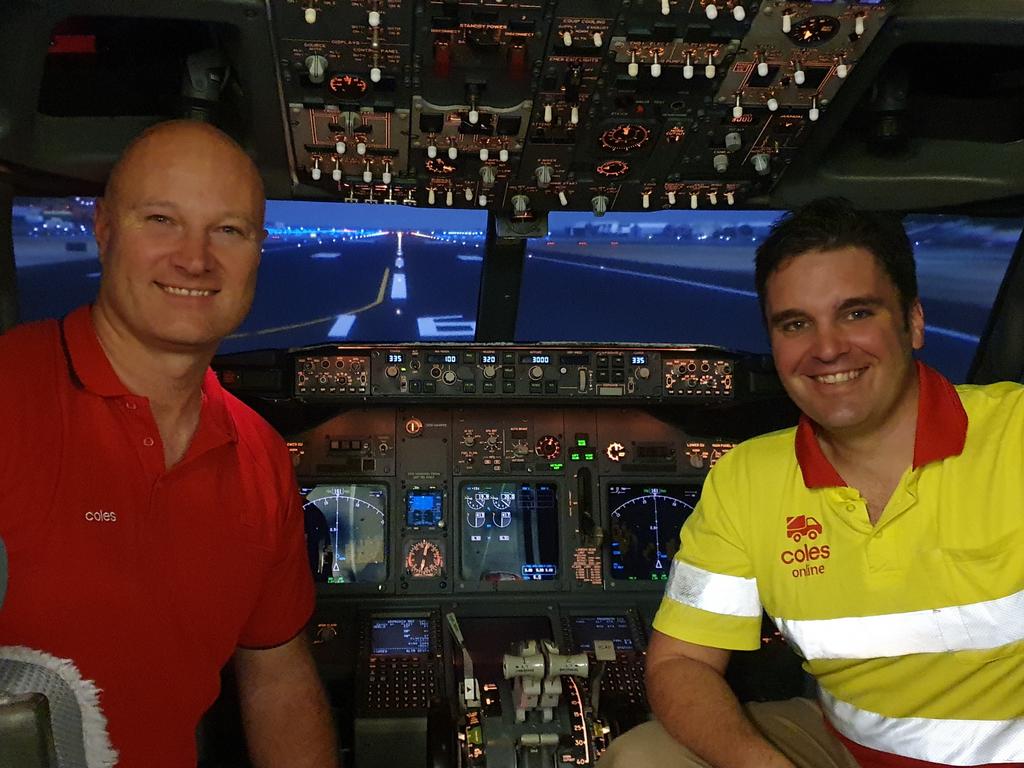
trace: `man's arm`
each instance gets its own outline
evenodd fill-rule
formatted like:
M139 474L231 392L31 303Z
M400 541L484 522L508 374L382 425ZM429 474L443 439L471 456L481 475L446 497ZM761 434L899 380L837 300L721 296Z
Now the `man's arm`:
M242 718L252 764L258 768L285 766L292 768L333 768L338 765L336 740L327 701L304 632L282 646L262 650L237 649L235 656L235 666L238 684Z
M646 684L648 699L658 720L674 738L702 758L718 768L796 768L793 764L762 737L745 715L724 678L731 651L698 645L676 639L655 630L649 644L646 663Z

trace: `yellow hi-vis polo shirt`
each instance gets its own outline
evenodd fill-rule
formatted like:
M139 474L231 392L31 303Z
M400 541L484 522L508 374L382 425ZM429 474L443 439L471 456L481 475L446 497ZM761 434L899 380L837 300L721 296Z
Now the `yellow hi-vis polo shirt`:
M854 743L886 754L882 765L919 765L918 761L955 766L1024 764L1024 387L1012 383L955 387L936 372L918 363L920 393L914 458L875 526L870 523L864 498L844 482L819 448L811 422L746 441L725 455L708 475L699 504L682 529L681 542L654 626L662 633L697 644L728 649L758 648L762 605L820 683L820 705L836 731Z

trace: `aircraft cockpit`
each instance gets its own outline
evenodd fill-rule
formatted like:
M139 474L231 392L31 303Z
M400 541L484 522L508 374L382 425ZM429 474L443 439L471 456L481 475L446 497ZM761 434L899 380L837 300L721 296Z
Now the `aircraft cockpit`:
M1024 19L1016 2L875 0L182 0L174 3L10 0L0 19L0 183L0 327L64 314L94 296L100 272L91 220L113 160L134 135L154 122L183 116L219 125L252 154L267 187L267 230L253 310L213 360L222 386L261 414L285 438L295 474L317 604L307 631L337 726L343 764L357 768L546 768L594 765L613 738L651 717L644 686L645 649L685 519L693 512L709 469L739 441L796 423L797 413L776 376L753 283L753 250L783 212L817 197L840 195L860 206L900 212L915 248L927 323L923 359L957 383L1021 379L1022 235L1024 228ZM809 690L800 659L765 619L760 650L735 654L726 679L742 701L780 699ZM197 734L202 768L249 766L229 668L220 694ZM813 554L816 521L790 532L792 578L805 578L828 563Z

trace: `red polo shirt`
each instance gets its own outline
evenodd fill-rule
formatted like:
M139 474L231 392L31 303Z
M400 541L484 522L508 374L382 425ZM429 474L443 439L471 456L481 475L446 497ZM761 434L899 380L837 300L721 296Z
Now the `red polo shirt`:
M170 470L165 469L163 447L146 398L132 395L115 375L95 335L89 307L71 313L61 325L53 320L20 327L0 337L0 490L0 531L9 551L9 589L0 614L0 644L28 646L68 660L101 689L100 701L121 768L178 768L196 763L195 727L219 691L219 671L237 647L273 647L300 633L312 612L313 590L304 547L302 515L288 453L280 437L255 413L224 391L211 371L206 374L200 424L184 458Z

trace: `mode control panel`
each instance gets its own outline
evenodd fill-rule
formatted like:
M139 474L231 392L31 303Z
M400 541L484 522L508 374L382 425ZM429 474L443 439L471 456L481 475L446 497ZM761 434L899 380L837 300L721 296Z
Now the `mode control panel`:
M477 346L453 345L442 347L413 345L359 349L353 348L298 353L295 360L295 394L308 400L343 399L364 395L373 398L544 399L606 401L617 399L652 401L687 399L719 401L733 399L735 358L719 349L687 347L662 348L628 347Z

